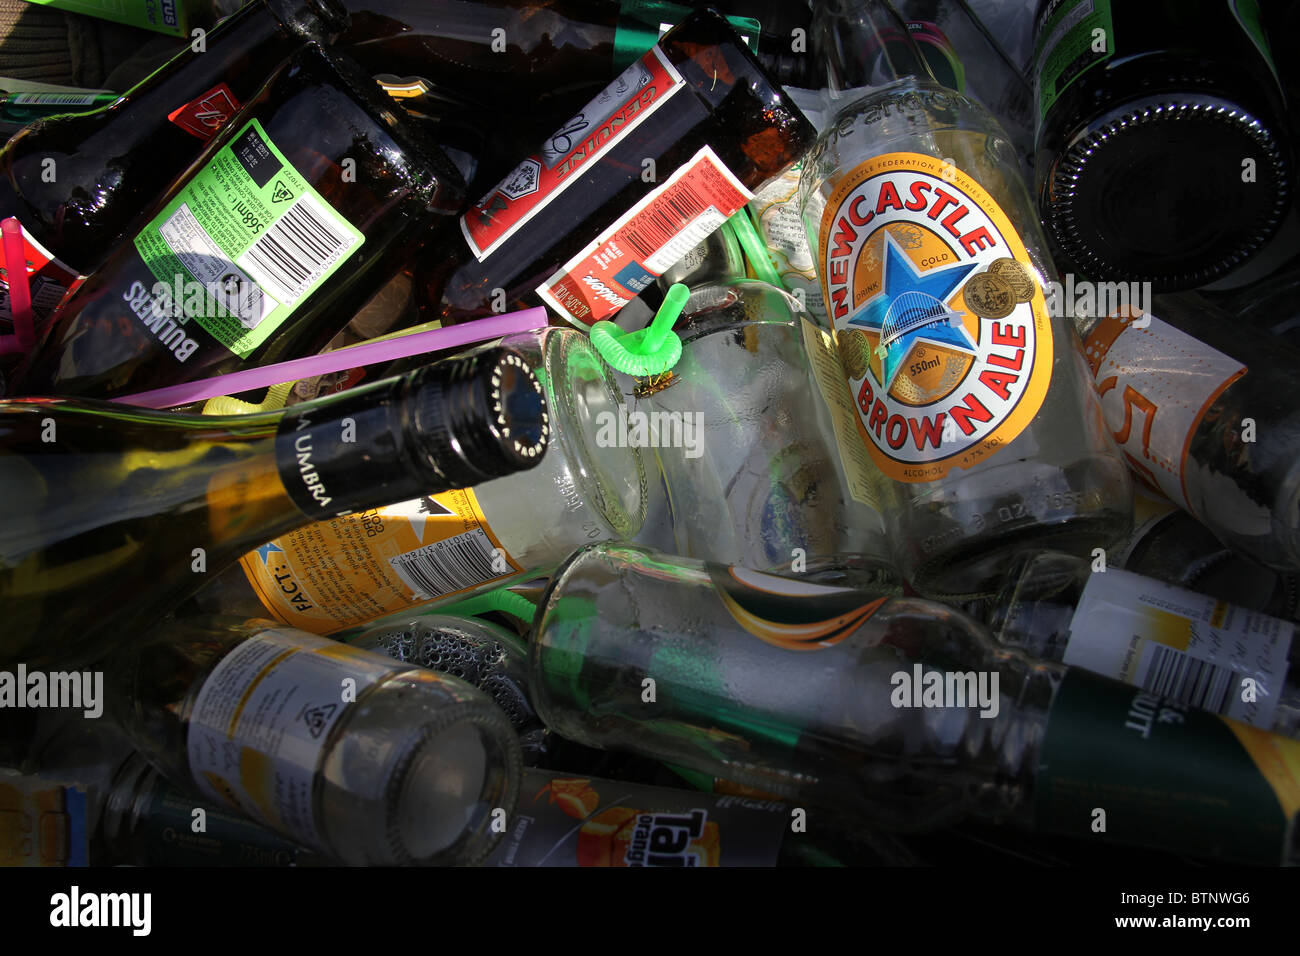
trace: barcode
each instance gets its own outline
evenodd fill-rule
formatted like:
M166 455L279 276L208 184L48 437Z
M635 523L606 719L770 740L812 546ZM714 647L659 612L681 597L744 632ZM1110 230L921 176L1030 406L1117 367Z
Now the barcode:
M245 254L246 261L258 272L263 285L270 284L276 286L274 294L282 303L291 304L302 295L310 284L341 258L356 240L351 234L337 228L328 215L309 195L303 195L287 210Z
M388 559L394 570L408 587L424 600L461 590L504 575L493 567L496 550L482 529L476 529Z
M88 105L93 103L98 99L98 94L50 93L21 93L13 95L11 102L15 105Z
M1240 674L1231 669L1189 656L1184 652L1162 645L1153 645L1150 663L1140 684L1144 689L1184 705L1226 715L1232 689L1240 683Z
M642 261L649 259L661 248L669 243L692 221L706 212L711 206L689 188L679 188L665 193L658 201L630 222L622 238Z

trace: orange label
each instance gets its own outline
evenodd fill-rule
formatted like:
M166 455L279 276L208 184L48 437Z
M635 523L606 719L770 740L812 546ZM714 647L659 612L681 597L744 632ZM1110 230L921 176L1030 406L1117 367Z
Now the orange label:
M900 482L924 482L942 479L951 468L976 466L1015 438L1039 412L1051 378L1053 339L1040 278L1010 220L975 180L940 159L915 153L888 153L858 164L834 189L821 219L818 258L825 303L856 404L859 433L880 470Z
M242 568L267 609L284 623L317 634L328 634L436 597L457 593L524 569L510 557L491 530L471 490L447 492L386 507L314 523L264 545L242 557Z

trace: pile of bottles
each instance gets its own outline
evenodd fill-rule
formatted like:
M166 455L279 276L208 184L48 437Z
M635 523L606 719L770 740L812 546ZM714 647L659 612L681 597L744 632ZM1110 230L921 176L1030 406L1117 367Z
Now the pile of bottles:
M1003 4L939 0L544 0L250 0L129 91L85 99L10 97L1 105L15 130L0 151L0 377L0 812L0 864L724 866L1184 860L1276 864L1300 860L1300 669L1292 669L1300 611L1300 234L1296 198L1297 8L1264 0L1028 0Z

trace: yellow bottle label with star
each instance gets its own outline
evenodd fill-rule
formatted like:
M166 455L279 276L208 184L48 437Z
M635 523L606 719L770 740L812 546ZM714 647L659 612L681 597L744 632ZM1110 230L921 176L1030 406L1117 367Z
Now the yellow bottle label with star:
M984 461L1019 435L1040 410L1052 375L1053 337L1041 279L1018 233L1001 208L974 179L939 158L901 151L870 158L843 177L831 194L820 223L818 261L826 307L856 407L859 433L883 474L908 484L940 480L954 467L968 468Z

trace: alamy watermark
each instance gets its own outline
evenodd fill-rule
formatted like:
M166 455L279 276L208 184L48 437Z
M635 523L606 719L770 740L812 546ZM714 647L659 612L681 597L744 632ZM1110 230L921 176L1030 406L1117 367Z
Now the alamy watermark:
M1151 312L1153 297L1152 282L1094 282L1086 280L1076 281L1074 273L1066 273L1064 283L1049 280L1043 285L1046 309L1053 317L1095 317L1112 316L1120 312L1145 316ZM1143 317L1134 322L1136 327L1144 327Z
M686 458L700 458L703 453L704 416L702 412L652 411L630 410L621 405L617 411L601 411L595 416L597 425L596 444L600 447L665 448L682 448Z
M18 664L16 672L0 671L0 708L23 708L82 709L86 719L97 719L103 714L103 672L60 672L28 671L24 664Z
M980 707L980 718L996 718L1000 710L999 675L997 671L966 672L929 670L925 671L921 663L915 663L911 672L897 671L891 677L891 704L897 708L923 707L930 708L953 708Z

